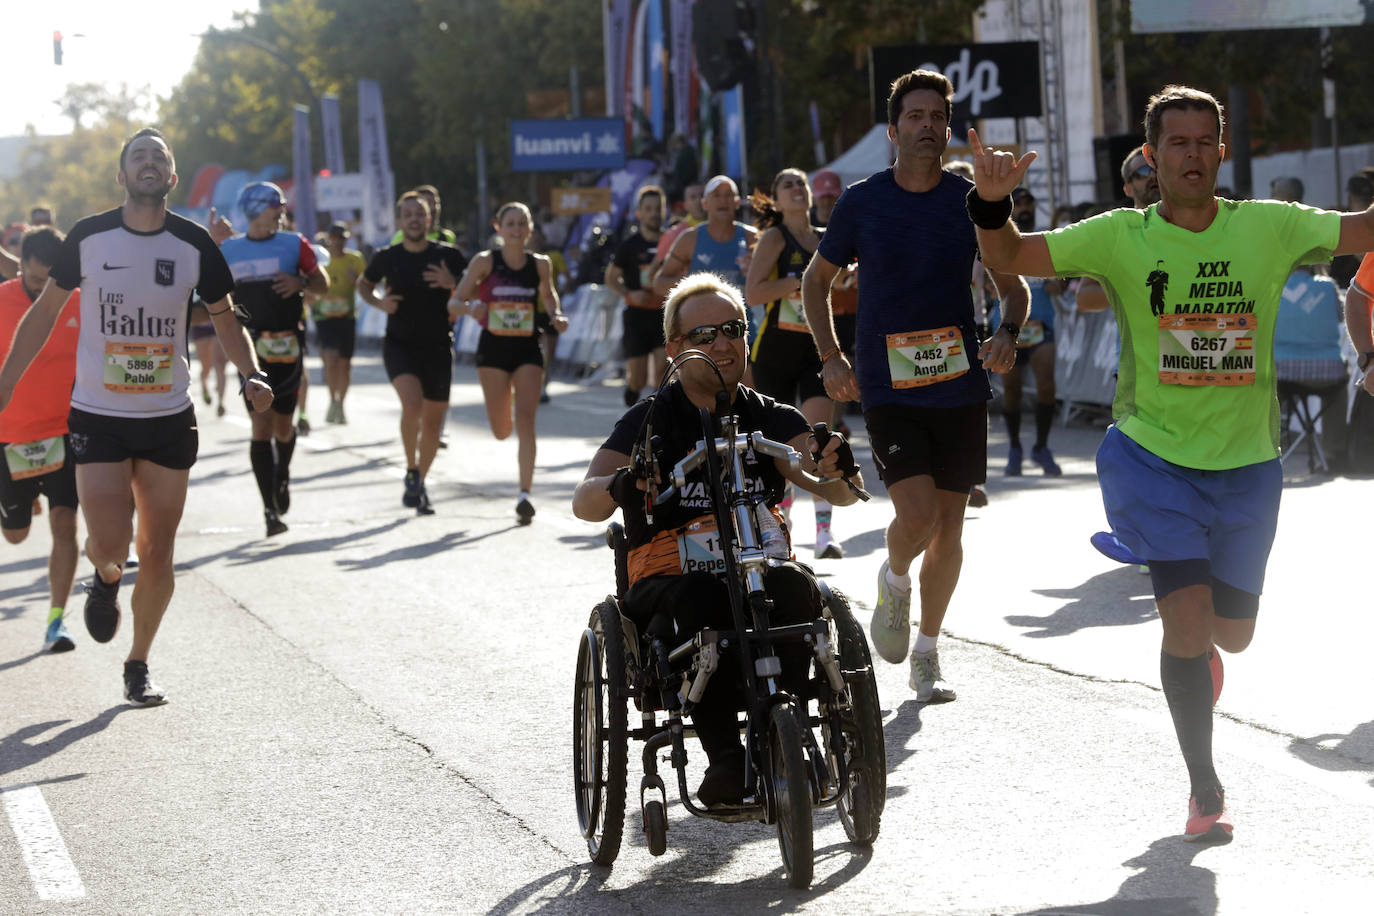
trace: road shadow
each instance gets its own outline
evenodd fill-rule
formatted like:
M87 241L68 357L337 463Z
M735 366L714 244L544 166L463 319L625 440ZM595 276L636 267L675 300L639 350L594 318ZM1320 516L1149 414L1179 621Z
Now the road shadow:
M1028 629L1024 636L1032 638L1046 638L1070 635L1084 629L1099 627L1134 626L1158 619L1150 578L1139 573L1135 567L1123 566L1094 576L1080 585L1070 589L1033 589L1031 593L1047 597L1071 600L1047 616L1009 615L1004 618L1008 624Z
M378 468L392 466L395 462L389 458L374 457L360 463L339 468L308 474L299 474L299 465L294 465L298 471L291 476L291 485L296 486L316 482L328 480L360 473L372 472Z
M478 542L523 527L517 524L513 524L506 527L481 534L469 536L466 531L451 532L436 540L397 548L387 552L361 559L343 559L336 561L336 565L350 572L357 572L381 567L395 562L422 559L454 549Z
M1331 772L1360 772L1374 774L1374 720L1357 726L1348 734L1331 733L1292 739L1289 750L1295 757L1312 766ZM1369 784L1374 787L1374 777Z
M1215 873L1192 863L1195 856L1213 846L1185 842L1180 836L1174 835L1155 840L1145 853L1124 862L1125 866L1143 869L1124 881L1114 897L1101 902L1080 905L1058 906L1024 912L1020 916L1067 916L1074 913L1083 916L1211 916L1217 912L1218 902ZM1168 889L1168 896L1159 896L1160 889Z
M384 533L406 522L410 516L392 519L370 528L329 537L295 542L257 539L220 551L199 556L189 560L177 560L176 571L180 574L220 560L225 560L230 565L245 565L272 558L332 550L370 536Z
M838 538L846 559L870 555L885 548L885 528L878 528L856 534ZM814 540L802 542L802 546L814 548Z
M76 742L103 731L117 715L132 710L131 706L121 704L107 709L88 721L65 729L42 741L31 743L31 740L44 733L67 724L70 720L64 719L26 725L0 740L0 776L21 770L47 759L61 752Z
M810 904L859 875L871 860L872 849L845 842L815 849L817 870L832 860L844 860L839 869L820 878L805 891L788 888L780 865L761 875L733 882L720 879L716 873L741 852L754 858L765 845L713 847L663 859L646 878L622 888L606 888L611 869L588 863L571 866L539 877L513 891L488 911L496 916L517 912L566 913L650 911L720 913L790 913ZM629 832L637 821L632 817L627 823L626 847L620 855L648 855L643 845L631 845L633 837ZM720 830L739 830L746 825L709 825ZM776 856L775 845L768 850Z

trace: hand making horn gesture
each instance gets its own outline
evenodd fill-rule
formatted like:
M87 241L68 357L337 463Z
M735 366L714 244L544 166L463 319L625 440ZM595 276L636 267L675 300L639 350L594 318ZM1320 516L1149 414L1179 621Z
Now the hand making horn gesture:
M973 154L973 166L975 186L979 197L990 202L1004 199L1020 184L1029 166L1038 157L1035 151L1026 152L1018 162L1012 153L983 148L975 129L969 128L968 138Z

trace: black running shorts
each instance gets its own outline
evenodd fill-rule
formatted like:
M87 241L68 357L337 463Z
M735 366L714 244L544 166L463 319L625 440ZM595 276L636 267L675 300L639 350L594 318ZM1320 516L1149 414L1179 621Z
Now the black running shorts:
M483 329L476 351L476 367L481 368L493 368L512 373L521 366L528 364L543 367L544 362L538 336L520 337L495 335Z
M642 357L665 346L662 309L641 309L625 305L623 313L622 350L626 358Z
M75 464L115 463L131 459L145 460L170 469L181 470L189 469L195 463L198 450L198 430L194 407L188 406L182 412L167 416L144 418L129 418L90 413L72 407L68 418L69 440Z
M949 408L931 408L900 405L884 405L867 410L864 415L874 459L884 484L889 487L906 478L925 475L933 477L937 489L965 493L973 486L986 482L987 456L987 402Z
M400 342L386 337L383 343L383 361L389 380L393 381L401 375L414 375L420 380L423 399L430 401L449 403L453 363L451 345L448 340L421 345Z
M335 350L343 359L350 359L354 356L356 341L356 320L351 317L321 319L316 322L319 346L323 350Z
M75 477L75 467L69 437L63 436L65 456L62 466L48 473L16 480L12 478L8 461L0 461L0 527L9 530L24 530L30 526L34 501L40 494L47 495L49 510L59 507L76 508L78 504ZM10 443L0 443L1 453Z

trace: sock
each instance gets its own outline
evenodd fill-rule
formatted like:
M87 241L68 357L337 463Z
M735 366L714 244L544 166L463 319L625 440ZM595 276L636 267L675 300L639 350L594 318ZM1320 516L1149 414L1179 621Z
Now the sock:
M814 510L817 532L824 530L828 533L831 526L832 514L832 508L831 504L818 498L814 503Z
M1036 436L1035 448L1046 448L1054 418L1055 408L1053 404L1045 404L1037 403L1035 410Z
M913 651L919 654L925 654L935 649L938 641L938 636L927 636L918 629L913 649Z
M1206 654L1191 658L1181 658L1161 651L1161 681L1182 753L1188 770L1193 793L1218 785L1219 781L1213 766L1212 747L1213 722L1211 673Z
M53 621L62 617L64 613L64 607L54 606L50 610L48 617L47 624L50 625Z
M627 387L623 392L625 405L628 407L632 407L638 402L638 392L631 387Z
M530 498L530 494L528 490L523 490L523 489L519 491L518 501L528 501Z
M1021 415L1019 411L1007 411L1003 410L1003 417L1006 425L1010 446L1014 448L1021 448L1021 443L1020 439Z
M275 463L271 440L252 440L250 444L250 459L254 475L259 488L264 507L268 509L275 509Z
M899 576L893 573L890 567L885 574L886 581L890 586L903 591L911 591L911 578L909 573Z
M293 435L289 440L275 440L277 479L282 480L289 480L289 466L293 455L297 437Z

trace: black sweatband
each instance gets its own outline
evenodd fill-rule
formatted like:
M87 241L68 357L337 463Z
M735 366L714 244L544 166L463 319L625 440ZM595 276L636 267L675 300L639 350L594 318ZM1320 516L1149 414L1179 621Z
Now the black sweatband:
M248 381L255 380L259 380L265 384L269 384L269 377L265 372L257 371L247 377L242 379L239 394L242 396L245 392Z
M978 193L976 188L970 188L966 198L966 208L972 222L979 228L990 231L998 230L1007 223L1011 215L1013 206L1010 194L999 201L985 201Z

